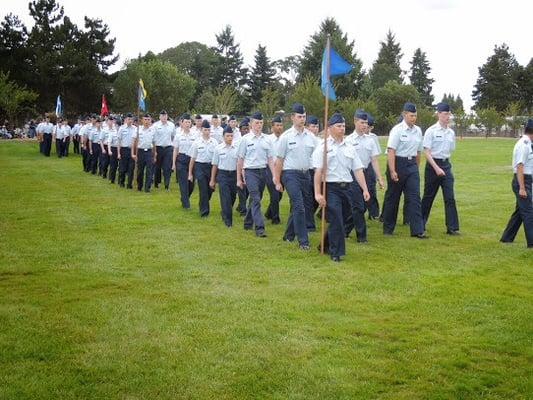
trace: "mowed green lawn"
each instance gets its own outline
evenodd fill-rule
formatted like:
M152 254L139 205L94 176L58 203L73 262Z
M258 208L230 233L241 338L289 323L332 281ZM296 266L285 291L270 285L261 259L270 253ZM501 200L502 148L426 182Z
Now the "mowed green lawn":
M193 197L194 211L187 212L178 207L179 194L173 178L172 192L156 191L150 194L127 191L81 171L80 157L46 159L39 154L36 143L0 142L0 399L423 399L524 399L533 397L533 251L527 250L522 229L515 244L504 245L497 242L515 204L510 188L510 159L514 140L494 139L459 140L454 160L456 191L462 235L456 238L445 235L441 194L437 199L428 227L429 241L410 239L408 228L399 225L394 237L383 237L379 222L369 222L369 245L357 245L352 235L345 260L338 265L315 251L319 235L312 235L312 252L306 253L281 240L284 227L267 225L268 238L262 240L243 230L240 216L231 230L224 227L219 216L218 192L213 195L211 217L200 220L197 211L197 191ZM289 204L284 196L281 218L286 221Z

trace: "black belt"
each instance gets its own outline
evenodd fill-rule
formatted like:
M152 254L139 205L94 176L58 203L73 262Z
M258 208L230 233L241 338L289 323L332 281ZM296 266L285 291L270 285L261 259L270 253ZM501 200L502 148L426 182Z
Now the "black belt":
M211 165L211 163L209 162L200 162L196 161L195 163L197 164L206 165Z
M149 149L139 148L139 150L141 150L145 152L150 151L153 149Z
M259 171L266 170L266 167L261 167L263 168L245 168L245 170L255 171Z
M343 188L345 188L349 187L350 184L352 184L352 182L326 182L327 185L337 186Z
M396 158L406 160L412 161L410 160L416 160L416 156L407 156L409 157L396 156Z
M438 158L434 158L434 159L438 164L439 162L444 163L449 162L449 158L440 159Z
M309 171L309 169L286 169L288 170L283 170L283 172L291 172L304 173L308 173Z

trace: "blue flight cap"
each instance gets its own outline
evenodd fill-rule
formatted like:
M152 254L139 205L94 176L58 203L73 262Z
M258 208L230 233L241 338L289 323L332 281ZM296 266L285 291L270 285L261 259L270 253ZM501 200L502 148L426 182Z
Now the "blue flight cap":
M210 125L209 121L205 120L203 120L202 124L202 128L210 129L211 126Z
M218 115L217 114L213 114L212 117L214 119L218 119Z
M151 118L151 114L147 113L146 113L142 116L145 118Z
M292 106L292 112L298 114L304 114L306 113L304 105L303 105L300 103L294 103Z
M416 105L410 102L406 102L403 107L403 111L414 113L416 113L417 112Z
M195 120L201 120L202 118L200 114L196 114L195 116Z
M442 103L438 103L436 109L437 107L437 112L450 112L451 110L449 104L441 102Z
M228 124L224 129L223 133L225 133L223 134L229 133L233 134L233 130Z
M354 115L356 119L366 120L364 121L368 120L368 114L362 109L357 109Z
M191 115L188 113L184 113L181 117L182 120L191 120Z
M529 118L526 124L525 129L525 133L530 134L532 134L533 132L533 119Z
M133 118L133 114L131 113L127 113L125 117L128 118Z
M161 110L159 114L162 115L168 115L166 110Z
M252 115L252 119L259 120L263 120L263 116L261 112L258 111L256 112Z
M311 125L319 125L319 122L317 117L311 115L307 117L307 119L306 124Z
M328 122L329 126L340 123L345 123L345 120L341 113L334 113L330 118Z
M371 114L367 113L368 120L367 118L368 124L370 126L374 126L375 122L375 120L373 116Z
M283 121L282 122L282 117L280 115L276 115L272 120L272 123L282 123Z
M228 120L229 121L237 120L235 119L237 118L233 115L231 115Z
M248 127L249 126L249 122L246 118L244 119L243 119L239 125L240 128L244 127Z

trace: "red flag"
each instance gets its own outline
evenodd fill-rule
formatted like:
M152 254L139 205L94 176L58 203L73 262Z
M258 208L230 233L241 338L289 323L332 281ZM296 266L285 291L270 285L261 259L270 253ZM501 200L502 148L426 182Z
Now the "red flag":
M105 96L106 95L102 95L101 113L101 117L109 115L109 111L107 103Z

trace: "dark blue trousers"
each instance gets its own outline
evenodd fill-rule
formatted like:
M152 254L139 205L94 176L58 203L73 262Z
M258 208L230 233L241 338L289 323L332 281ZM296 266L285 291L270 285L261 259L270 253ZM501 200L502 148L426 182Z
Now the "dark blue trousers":
M150 192L153 179L153 168L154 162L153 157L153 153L151 149L148 150L138 149L137 154L137 188L139 191L143 190L143 182L144 184L144 192Z
M109 166L109 178L111 183L115 183L117 169L118 167L118 147L116 147L110 146L112 154L110 157Z
M255 228L256 234L264 233L265 228L263 216L261 212L261 203L262 197L266 184L266 168L262 168L258 169L245 169L245 176L246 184L249 194L249 203L246 215L244 221L244 229L250 229Z
M370 197L369 201L365 203L369 218L378 218L380 213L379 204L377 197L377 178L374 170L371 163L370 163L364 171L365 178Z
M282 193L276 190L275 186L272 180L272 174L269 167L266 170L266 186L269 193L270 201L266 212L265 213L265 218L272 220L273 223L280 223L279 206L280 201L282 197Z
M179 153L176 160L176 179L179 186L180 192L180 196L182 207L188 209L190 208L190 196L192 195L194 188L194 177L192 182L188 180L188 173L190 160L189 156L183 153Z
M237 186L236 171L228 171L219 169L217 175L217 180L221 206L221 213L222 219L226 226L232 226L232 209L236 199L237 191Z
M365 211L365 204L361 188L352 173L354 180L351 184L350 190L353 200L351 213L348 213L345 218L345 234L347 238L354 228L355 228L357 240L367 240L367 228L364 215Z
M47 133L43 134L43 154L48 157L50 156L52 144L52 134L45 134Z
M59 159L65 155L65 150L64 148L65 144L63 140L61 139L56 139L56 153Z
M344 223L347 215L351 213L354 207L353 187L353 183L326 183L326 218L328 223L328 227L325 238L325 247L331 256L343 256L346 254L345 241L345 227Z
M70 144L70 136L68 137L66 137L64 143L64 154L62 154L66 157L68 157Z
M161 171L163 174L165 188L169 188L171 174L172 170L172 166L173 146L157 146L157 154L156 161L154 178L154 182L156 187L161 183Z
M131 156L131 149L128 147L121 147L120 152L121 158L119 164L119 185L123 187L125 185L126 177L127 175L127 188L132 188L134 171L135 166L135 162Z
M529 247L533 247L533 217L532 182L532 175L526 175L524 176L527 198L521 198L519 195L519 187L517 177L515 175L512 181L512 189L516 198L516 204L515 209L502 235L501 240L503 242L513 242L521 225L523 224L528 248Z
M89 152L86 148L82 148L81 153L82 157L82 165L83 171L88 172L89 170L89 159L90 157Z
M92 154L90 154L89 165L89 170L94 176L97 172L98 163L100 156L101 149L100 144L96 143L92 143L91 146Z
M444 200L445 210L445 216L446 226L448 231L459 231L459 222L454 193L454 178L451 165L449 161L434 159L439 167L444 170L445 176L439 178L429 163L426 162L424 182L424 192L421 204L422 214L424 226L427 224L433 203L439 188L442 188L442 192Z
M383 215L383 232L389 234L393 233L396 225L399 203L402 192L404 193L404 200L406 203L411 235L418 235L424 233L424 225L421 210L420 187L420 179L418 166L415 157L411 159L403 157L396 157L396 171L399 178L398 182L392 181L388 167L386 173L388 185L385 195Z
M308 230L308 226L307 219L309 215L308 208L312 201L312 194L310 190L310 175L308 171L288 170L283 171L281 179L285 189L289 195L291 211L288 220L284 238L292 241L296 234L300 245L309 245Z
M249 195L248 189L245 185L242 189L238 187L237 189L238 201L238 205L236 209L240 214L241 216L245 216L247 212L247 207L246 203L248 199Z
M103 176L103 178L107 178L108 166L109 168L110 157L108 153L108 146L104 144L104 151L100 154L99 175Z
M201 217L207 217L210 212L210 206L209 202L211 198L213 191L210 187L209 183L211 175L211 171L212 163L207 163L195 162L194 167L194 174L198 184L199 192L199 205L200 213Z

